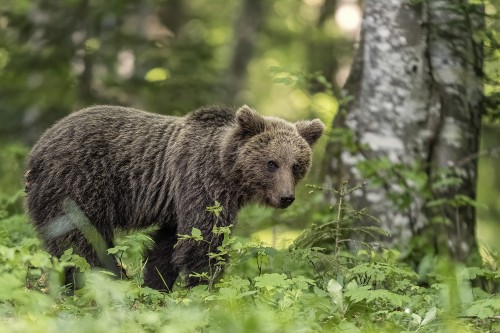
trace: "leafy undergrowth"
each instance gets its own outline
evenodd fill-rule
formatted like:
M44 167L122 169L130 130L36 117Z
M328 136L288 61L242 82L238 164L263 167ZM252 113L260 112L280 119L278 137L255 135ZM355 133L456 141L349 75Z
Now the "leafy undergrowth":
M500 298L494 294L494 285L500 278L498 269L479 267L461 267L439 258L432 258L433 273L421 277L399 261L399 253L393 250L360 247L357 251L346 251L338 237L343 228L339 223L332 229L338 241L333 249L311 246L307 240L312 231L308 231L289 249L279 251L247 240L230 237L229 229L221 228L213 231L227 234L220 251L231 259L227 262L224 256L214 255L217 267L224 267L226 272L222 277L208 274L204 276L210 283L187 290L178 283L170 294L141 287L143 261L139 255L143 244L148 242L148 235L141 233L124 236L118 246L110 250L127 269L128 279L114 280L109 273L91 270L83 259L67 251L61 259L53 258L42 249L19 204L22 198L21 192L16 197L0 199L0 325L2 332L197 332L466 332L499 332ZM59 280L62 271L69 265L86 272L86 286L73 296L67 296ZM483 289L472 287L478 279L483 282ZM199 239L198 232L182 237ZM321 235L326 233L325 227L318 227Z

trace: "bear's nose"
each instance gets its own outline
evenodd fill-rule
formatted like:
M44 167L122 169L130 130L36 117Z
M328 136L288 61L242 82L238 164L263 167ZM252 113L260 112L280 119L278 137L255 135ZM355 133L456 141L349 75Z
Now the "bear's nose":
M295 199L296 198L292 195L288 196L281 197L281 207L284 208L285 208L291 205Z

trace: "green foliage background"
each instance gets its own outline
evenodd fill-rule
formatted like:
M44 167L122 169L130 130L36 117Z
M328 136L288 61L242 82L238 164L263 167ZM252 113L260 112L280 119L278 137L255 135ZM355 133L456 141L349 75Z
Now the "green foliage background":
M404 332L408 331L499 332L500 303L498 295L500 245L495 237L500 230L500 175L498 171L498 104L493 103L498 95L499 52L495 45L486 43L489 52L485 67L488 80L484 89L490 98L488 117L483 133L483 154L480 160L479 197L479 235L489 262L483 267L465 267L452 264L441 258L430 258L426 266L434 269L416 273L400 261L397 251L369 247L350 252L344 247L338 252L327 243L311 247L289 249L281 245L281 236L294 238L303 230L335 220L336 211L327 204L322 193L302 187L297 201L302 203L284 212L250 206L241 213L235 236L225 245L231 259L226 275L209 290L202 286L187 291L178 285L173 293L165 294L142 287L142 249L150 242L147 233L122 235L114 252L123 260L130 278L123 281L112 280L104 273L90 270L83 260L69 252L59 261L44 252L25 214L23 203L23 164L29 148L45 128L73 110L95 104L121 104L166 114L182 115L205 104L253 105L262 113L282 116L290 120L318 117L330 124L339 103L334 96L338 89L330 75L341 66L349 63L353 52L353 42L342 35L332 18L333 12L317 1L276 0L259 2L265 18L255 39L243 86L234 96L229 93L232 57L237 41L237 21L241 19L243 1L191 0L96 1L92 0L5 0L0 3L0 327L2 332L272 332ZM72 297L65 296L59 274L65 266L75 266L87 272L87 286ZM496 38L500 27L494 17L499 4L494 0L487 3L491 17L486 32ZM316 149L315 168L306 183L317 182L325 138ZM267 237L276 248L262 244L257 237ZM132 60L133 70L126 70Z

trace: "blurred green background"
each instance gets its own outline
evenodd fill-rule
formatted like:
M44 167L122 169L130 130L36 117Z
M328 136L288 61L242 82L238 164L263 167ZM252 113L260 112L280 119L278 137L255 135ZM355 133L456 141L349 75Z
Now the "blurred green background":
M317 117L330 125L338 105L336 95L347 76L355 47L361 16L359 5L349 1L333 0L190 0L99 1L95 0L2 0L0 7L0 200L11 200L23 187L23 164L30 147L45 129L57 120L75 110L95 104L118 104L164 114L181 115L206 104L250 105L263 114L280 116L292 121ZM315 149L314 170L300 188L298 204L284 212L253 206L243 210L237 232L247 236L253 234L277 246L282 238L294 238L300 229L325 216L315 212L322 202L321 196L308 195L304 183L321 183L321 168L326 135ZM478 236L493 249L500 249L496 236L500 233L500 183L498 149L500 138L498 124L488 120L483 130L479 177L479 217ZM486 65L487 70L498 71L499 61L489 60ZM16 208L22 210L21 199Z

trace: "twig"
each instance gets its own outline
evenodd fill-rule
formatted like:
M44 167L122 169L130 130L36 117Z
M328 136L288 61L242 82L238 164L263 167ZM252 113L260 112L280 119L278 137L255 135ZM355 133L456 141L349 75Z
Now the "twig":
M337 207L338 205L337 219L335 237L335 256L339 251L340 230L340 225L342 221L343 216L342 212L343 206L343 200L345 193L345 188L347 184L347 181L344 181L338 192L338 202Z
M500 320L500 315L498 315L494 316L481 318L478 316L459 316L456 318L465 319L483 319L496 320Z
M472 161L482 157L492 157L496 158L500 157L500 147L497 147L486 150L483 150L473 154L471 154L458 161L456 164L456 166L460 167Z

